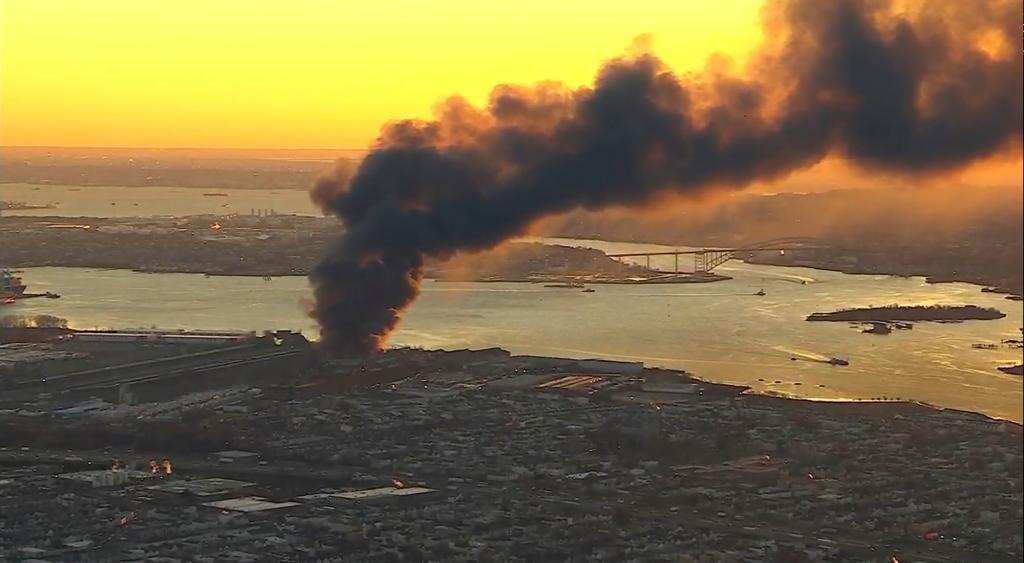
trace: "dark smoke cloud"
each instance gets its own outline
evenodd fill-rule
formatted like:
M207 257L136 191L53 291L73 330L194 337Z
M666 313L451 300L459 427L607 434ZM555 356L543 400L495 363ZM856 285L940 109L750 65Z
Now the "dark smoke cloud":
M443 104L435 121L400 121L385 126L375 147L356 170L341 170L318 181L314 200L343 221L346 231L311 274L323 345L335 355L365 354L381 348L404 310L417 296L424 260L487 249L524 232L539 218L574 210L646 205L667 194L692 195L777 179L836 154L866 168L905 174L935 174L953 170L1007 148L1019 150L1022 138L1021 5L1019 1L921 2L913 10L896 13L896 2L795 0L768 4L764 12L766 42L743 73L730 72L726 65L712 65L695 76L679 77L652 54L642 53L612 60L601 69L592 87L572 90L548 82L534 87L497 86L483 111L456 97Z

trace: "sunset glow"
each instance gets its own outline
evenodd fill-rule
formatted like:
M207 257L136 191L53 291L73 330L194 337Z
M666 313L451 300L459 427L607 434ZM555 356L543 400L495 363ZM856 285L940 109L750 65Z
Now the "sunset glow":
M266 2L185 0L172 3L60 0L42 2L16 0L0 3L2 50L2 145L178 147L363 148L375 138L382 123L400 117L428 117L435 103L456 92L479 104L495 84L558 80L574 86L590 82L602 61L623 52L638 35L653 34L655 50L677 70L697 68L714 50L742 56L759 40L759 0L728 0L711 3L661 0L609 5L594 11L583 1L553 3L533 0L512 4L464 1L438 3L395 0L356 3L321 0Z

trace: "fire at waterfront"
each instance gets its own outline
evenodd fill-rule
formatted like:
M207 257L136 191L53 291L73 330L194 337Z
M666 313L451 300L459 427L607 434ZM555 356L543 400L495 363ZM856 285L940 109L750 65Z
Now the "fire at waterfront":
M255 3L240 11L190 0L174 5L56 2L3 4L4 112L0 145L0 561L331 562L1015 562L1024 558L1024 357L1024 222L1021 4L1004 0L951 2L767 0L559 7L528 1L495 11L485 3Z

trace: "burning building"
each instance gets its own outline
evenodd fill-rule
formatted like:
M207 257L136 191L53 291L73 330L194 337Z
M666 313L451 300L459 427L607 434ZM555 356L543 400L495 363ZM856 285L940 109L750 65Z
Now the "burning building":
M693 197L779 179L833 156L870 171L921 177L953 171L1022 143L1021 6L1020 1L936 2L777 0L764 6L765 40L743 73L713 65L693 76L678 76L651 52L612 59L601 68L592 86L574 89L546 83L533 87L502 85L494 89L484 110L456 97L442 104L434 121L396 121L384 127L376 144L355 171L342 166L317 182L311 191L314 201L345 224L345 231L310 275L323 345L335 356L363 355L381 349L406 308L417 298L426 260L485 250L524 233L539 219L577 209L641 208L667 197Z

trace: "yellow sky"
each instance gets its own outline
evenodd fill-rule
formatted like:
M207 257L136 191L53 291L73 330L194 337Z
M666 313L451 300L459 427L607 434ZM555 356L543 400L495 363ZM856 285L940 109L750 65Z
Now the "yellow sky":
M596 3L591 0L518 0L514 2L394 0L368 1L318 0L180 0L161 2L130 0L1 0L0 9L0 145L313 148L318 147L364 147L376 137L380 124L390 119L428 116L434 103L455 92L481 103L494 83L557 79L573 85L589 83L602 60L621 53L639 34L654 34L654 50L679 70L697 68L713 50L742 55L758 42L758 0L642 0Z

